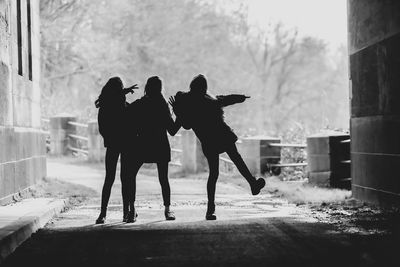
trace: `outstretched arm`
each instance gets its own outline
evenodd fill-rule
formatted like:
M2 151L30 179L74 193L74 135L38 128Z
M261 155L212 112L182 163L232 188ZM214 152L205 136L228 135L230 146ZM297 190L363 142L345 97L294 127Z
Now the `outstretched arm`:
M239 94L231 94L229 95L222 95L216 96L217 100L222 107L244 102L247 98L250 98L250 96L243 95Z
M134 93L134 91L132 90L138 89L138 85L136 84L133 85L133 86L126 88L123 89L123 91L125 95L129 93Z

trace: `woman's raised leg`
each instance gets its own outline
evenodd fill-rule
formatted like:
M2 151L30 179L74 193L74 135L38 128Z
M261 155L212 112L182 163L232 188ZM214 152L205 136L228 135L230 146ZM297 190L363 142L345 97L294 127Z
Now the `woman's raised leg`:
M261 178L256 179L251 173L248 168L243 159L239 153L237 149L236 144L232 144L227 150L226 152L241 174L247 181L249 183L253 195L257 195L260 191L265 185L265 179Z

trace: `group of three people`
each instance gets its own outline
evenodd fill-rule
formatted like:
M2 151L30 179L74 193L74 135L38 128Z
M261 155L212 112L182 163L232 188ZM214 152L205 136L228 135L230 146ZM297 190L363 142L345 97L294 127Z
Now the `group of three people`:
M145 85L144 96L130 104L126 103L125 95L137 89L137 85L125 89L120 77L113 77L107 82L95 103L99 110L98 116L99 132L103 136L106 149L105 163L106 175L102 193L101 212L95 224L105 223L108 202L110 197L111 189L115 179L118 158L121 157L121 178L123 205L123 221L130 223L136 221L137 215L135 208L136 182L136 176L141 166L145 163L157 163L159 181L161 186L166 220L175 220L175 215L170 209L170 187L168 179L168 165L171 158L171 150L167 134L175 135L181 127L188 130L192 129L202 144L202 149L209 166L209 175L207 184L208 204L206 215L206 220L215 220L215 196L216 184L219 174L219 154L226 152L244 178L248 181L253 195L257 195L265 185L265 180L261 178L255 178L250 172L238 151L236 145L237 137L230 127L224 121L223 107L237 103L244 102L247 96L243 95L230 95L214 97L207 93L207 78L200 73L192 79L189 92L179 92L168 101L172 108L176 118L173 119L167 102L163 95L161 79L157 76L150 77Z

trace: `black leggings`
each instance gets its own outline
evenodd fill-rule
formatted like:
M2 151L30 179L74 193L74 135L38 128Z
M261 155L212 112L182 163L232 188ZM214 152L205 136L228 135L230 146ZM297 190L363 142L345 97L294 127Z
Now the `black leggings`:
M163 202L164 206L169 207L170 205L170 197L171 193L170 188L168 177L168 162L166 161L164 162L158 162L157 164L158 176L162 191ZM138 172L140 168L143 164L143 162L138 161L134 161L133 165L130 168L129 175L133 175L133 179L128 179L132 181L133 182L129 182L129 185L132 191L131 192L131 200L130 207L134 206L135 199L136 195L136 177Z
M105 217L107 210L107 208L111 192L111 189L115 180L116 171L119 155L121 155L121 186L123 202L123 211L124 215L128 213L129 207L128 208L129 202L129 185L126 183L127 181L122 173L122 168L124 156L124 152L121 154L121 149L109 147L106 150L105 160L105 164L106 174L104 184L102 189L101 212Z
M216 184L219 174L219 152L213 153L207 153L206 157L208 162L209 168L209 175L207 184L208 204L211 207L215 206L215 198ZM249 170L238 151L235 143L231 144L226 150L226 152L241 174L247 181L251 186L256 180Z

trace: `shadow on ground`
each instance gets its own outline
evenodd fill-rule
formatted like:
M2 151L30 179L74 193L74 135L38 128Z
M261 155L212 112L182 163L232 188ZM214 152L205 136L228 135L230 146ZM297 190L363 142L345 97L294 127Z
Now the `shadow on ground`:
M117 223L100 226L90 225L78 227L51 229L47 227L36 234L7 259L4 266L157 266L298 266L396 266L399 235L347 235L337 232L329 224L303 222L293 218L259 218L253 219L209 222L203 221L184 223L155 222L141 225Z

